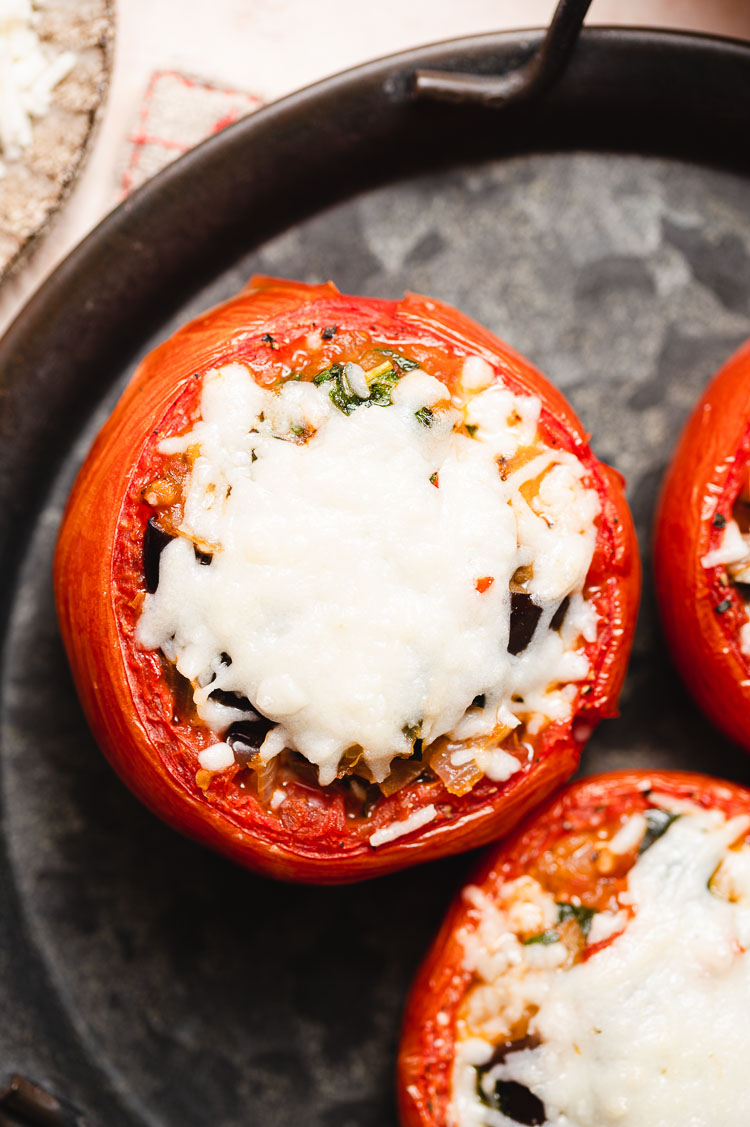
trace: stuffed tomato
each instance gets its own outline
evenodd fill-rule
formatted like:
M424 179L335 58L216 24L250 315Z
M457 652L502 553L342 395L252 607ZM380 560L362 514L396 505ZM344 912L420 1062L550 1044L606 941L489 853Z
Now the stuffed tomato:
M664 482L654 529L654 572L660 615L675 664L700 707L724 734L750 750L750 342L726 363L708 386L685 427Z
M557 796L496 850L453 906L418 976L407 1007L398 1069L402 1127L686 1127L740 1126L747 1122L746 1046L742 1034L750 1002L750 791L709 777L676 772L620 772L579 781Z
M491 335L448 306L412 295L399 302L345 297L331 285L311 286L259 278L242 294L184 328L145 359L85 461L65 515L56 557L55 582L60 622L78 689L95 737L119 774L143 801L173 826L255 869L284 878L323 882L352 881L482 844L505 832L575 770L582 743L601 717L613 714L626 665L639 591L639 568L633 530L619 475L596 460L570 407L536 370Z

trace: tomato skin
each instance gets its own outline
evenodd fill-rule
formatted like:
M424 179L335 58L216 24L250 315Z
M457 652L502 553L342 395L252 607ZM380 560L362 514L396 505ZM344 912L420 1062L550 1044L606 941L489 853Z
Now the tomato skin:
M580 424L563 397L521 357L455 310L415 295L398 302L344 297L331 284L312 286L258 277L239 296L190 323L146 357L96 441L78 477L65 514L55 561L55 589L61 628L80 698L95 738L116 771L145 804L173 827L257 871L283 879L330 883L358 880L481 845L501 835L574 772L586 735L602 717L613 715L626 667L640 589L640 572L633 527L619 475L593 458ZM575 724L549 724L537 741L535 760L499 788L484 780L461 799L450 796L439 783L408 787L387 799L390 820L398 820L432 802L440 814L418 834L373 849L366 839L356 839L323 809L282 804L280 818L256 804L240 811L222 791L221 781L205 795L195 783L197 749L211 741L207 733L173 724L171 700L157 654L140 651L134 641L136 610L143 588L141 558L144 529L150 512L140 493L153 475L160 435L184 430L196 415L200 388L196 374L241 357L260 370L270 354L266 336L281 340L307 323L376 329L381 341L427 343L479 353L501 368L508 385L540 396L548 435L582 459L601 501L600 531L587 583L601 615L600 637L588 649L593 672L578 705Z
M727 582L722 567L704 569L700 561L719 539L720 531L712 523L717 514L729 520L750 455L750 341L725 363L706 389L685 426L663 484L654 527L654 574L661 621L675 664L699 706L722 732L750 751L750 660L740 651L738 633L745 615L736 589ZM727 599L729 603L722 612L716 611Z
M471 927L472 911L460 893L455 899L428 954L415 979L405 1009L397 1069L397 1090L401 1127L449 1127L448 1110L455 1045L455 1015L473 976L463 968L464 948L457 935L462 927ZM646 791L651 790L723 811L728 817L750 812L750 790L735 784L694 773L662 771L619 771L583 779L565 788L527 819L514 834L488 853L469 882L491 897L502 884L521 875L538 856L563 833L563 826L586 826L604 810L609 815L632 813L647 806Z

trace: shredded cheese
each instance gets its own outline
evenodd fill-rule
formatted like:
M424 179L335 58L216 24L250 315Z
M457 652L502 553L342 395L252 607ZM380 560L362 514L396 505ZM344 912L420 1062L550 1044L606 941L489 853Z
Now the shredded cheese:
M296 750L317 766L322 786L335 779L346 751L356 746L376 782L385 779L395 756L410 756L416 734L426 745L469 720L475 737L527 721L531 730L570 716L576 686L590 671L580 640L596 637L596 611L581 595L596 541L597 493L586 485L583 465L569 453L541 445L538 435L539 399L513 394L498 381L471 395L451 397L445 384L418 368L400 376L388 407L363 404L345 415L331 399L330 385L291 380L274 390L263 390L242 364L231 364L204 376L200 420L187 435L161 441L164 454L199 449L190 474L180 534L162 551L157 592L146 596L136 635L141 646L160 649L193 684L198 715L220 735L238 714L212 696L218 690L239 693L276 724L259 753L265 763L285 748ZM510 581L520 567L529 571L528 595L539 610L538 626L523 653L509 654ZM479 766L490 777L501 782L521 768L521 760L503 751L486 751ZM465 362L472 385L489 383L486 361L471 356ZM361 394L365 375L359 365L346 365L348 386ZM562 628L550 630L553 615L565 597L571 600ZM514 468L512 457L536 443L540 453ZM471 704L479 694L486 700L481 710ZM212 556L208 567L194 550Z
M70 72L76 61L76 55L69 51L55 52L40 41L36 32L37 13L29 0L0 0L0 151L4 160L17 160L32 141L32 121L41 118L49 111L52 93L57 84ZM0 161L0 176L6 170Z
M369 837L369 844L375 848L404 836L424 827L436 818L437 812L435 805L431 803L410 815L405 819L391 823L378 830Z
M552 898L527 878L507 886L496 904L474 889L472 901L482 914L478 929L465 937L465 965L479 977L464 1017L453 1076L452 1122L457 1127L511 1127L516 1122L493 1104L493 1093L508 1082L525 1087L543 1106L548 1127L715 1127L743 1127L747 1122L745 1028L750 997L750 847L736 844L750 829L750 817L727 819L718 812L688 807L639 858L628 875L628 893L619 899L633 905L633 915L623 910L595 915L586 942L612 941L572 967L563 963L563 942L523 945L516 932L524 922L538 928L554 926ZM523 1014L531 1014L527 1030L540 1043L492 1061L493 1046ZM536 914L524 921L518 910L531 904ZM629 835L636 824L631 818L619 832Z

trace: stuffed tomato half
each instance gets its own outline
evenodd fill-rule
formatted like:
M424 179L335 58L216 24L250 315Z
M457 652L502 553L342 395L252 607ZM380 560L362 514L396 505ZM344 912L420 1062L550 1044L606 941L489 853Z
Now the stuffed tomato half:
M79 693L96 739L119 774L144 802L173 826L251 867L282 878L326 882L355 880L480 845L502 834L574 771L583 742L601 717L613 714L630 647L639 590L639 564L620 476L595 459L571 407L527 362L476 324L445 305L412 295L399 302L345 297L331 285L310 286L257 277L246 291L183 329L145 358L82 468L64 518L54 570L59 617Z
M673 659L697 703L717 727L735 741L750 750L750 342L742 347L715 376L694 410L682 434L664 482L654 528L654 572L660 615Z
M399 1063L399 1096L403 1127L686 1127L740 1127L747 1122L746 1044L742 1035L750 1001L750 790L708 777L675 772L622 772L586 779L569 787L533 816L493 854L453 906L417 978L407 1007Z

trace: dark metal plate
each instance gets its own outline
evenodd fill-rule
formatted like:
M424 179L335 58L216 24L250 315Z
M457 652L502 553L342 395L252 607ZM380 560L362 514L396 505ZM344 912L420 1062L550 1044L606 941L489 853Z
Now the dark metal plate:
M248 874L175 835L145 811L113 776L87 733L68 675L54 618L48 571L61 508L86 447L139 357L186 319L237 290L254 269L310 280L332 277L345 290L396 297L408 286L454 302L526 353L568 393L594 437L596 452L626 472L647 568L644 606L620 719L599 730L585 756L586 771L631 764L698 768L750 782L750 762L708 727L678 684L658 635L648 572L649 526L659 479L682 421L711 372L750 331L750 181L746 178L750 51L738 45L675 36L605 31L585 34L566 77L545 101L496 115L484 109L413 104L408 83L416 65L494 71L526 58L538 35L495 36L413 53L340 77L257 114L178 163L107 219L39 293L0 345L0 526L6 639L2 683L2 844L0 864L0 1066L31 1076L82 1108L99 1127L234 1127L238 1126L387 1127L395 1123L391 1080L401 1010L410 978L471 858L455 859L351 888L317 889L280 885Z

